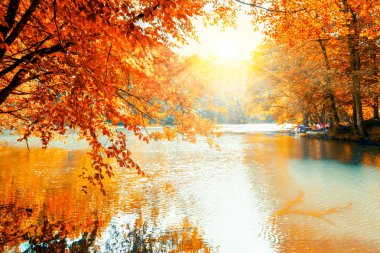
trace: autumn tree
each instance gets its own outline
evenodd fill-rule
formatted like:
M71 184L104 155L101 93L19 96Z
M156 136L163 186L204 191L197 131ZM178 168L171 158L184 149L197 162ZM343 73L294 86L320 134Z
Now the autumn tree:
M251 97L247 99L248 107L252 114L258 113L260 114L265 113L271 116L278 122L284 123L288 122L303 123L305 126L312 123L325 122L324 111L328 102L328 91L326 91L324 84L324 71L320 69L320 64L323 59L321 56L318 60L319 53L314 51L314 47L305 47L294 50L288 50L285 46L271 45L267 44L254 53L252 72L252 85L250 85L250 91Z
M270 40L286 45L290 48L299 48L311 43L320 53L324 60L320 66L324 71L324 78L323 87L327 92L332 119L335 124L339 121L335 99L335 94L331 72L344 72L349 79L347 83L339 83L352 93L352 111L353 127L358 135L366 136L362 104L363 104L363 84L368 85L363 76L364 67L361 63L363 58L362 44L372 41L372 58L373 66L379 64L375 61L378 46L375 41L378 36L378 14L379 10L375 1L348 0L336 1L300 1L292 2L279 0L269 2L259 0L250 2L237 1L253 7L250 13L256 23L264 23L264 31ZM372 80L377 80L377 71L376 66L372 70ZM377 90L374 94L374 101L376 101ZM377 102L374 102L374 109L376 106ZM367 42L362 39L366 37Z
M173 81L177 71L174 66L178 63L176 56L171 49L194 34L193 19L203 15L210 23L219 20L232 20L235 11L228 5L216 4L211 1L183 1L161 0L156 1L102 0L5 0L0 5L0 130L15 129L26 142L30 136L38 136L45 148L56 135L65 135L69 129L76 130L80 138L86 139L91 147L92 167L96 173L86 177L93 183L102 185L102 179L105 174L113 176L112 167L105 157L114 158L121 167L141 169L133 162L127 143L127 135L121 131L117 131L116 127L121 124L139 138L147 142L151 139L174 138L179 134L185 139L194 140L196 134L208 136L214 132L211 122L203 119L194 111L192 102L197 93L191 92L192 86ZM152 123L165 125L163 132L144 133L142 129ZM175 117L171 125L166 125L162 120L169 116ZM107 139L106 145L100 141L101 137Z

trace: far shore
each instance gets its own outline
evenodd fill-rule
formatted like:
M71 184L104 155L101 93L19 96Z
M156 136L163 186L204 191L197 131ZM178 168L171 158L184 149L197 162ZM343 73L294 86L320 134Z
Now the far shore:
M338 127L335 127L326 131L316 132L318 131L309 131L305 133L300 134L300 136L311 138L337 140L351 142L355 142L368 144L375 145L380 145L380 120L371 119L366 121L365 124L367 131L367 136L363 137L356 134L352 127L346 124L338 125Z

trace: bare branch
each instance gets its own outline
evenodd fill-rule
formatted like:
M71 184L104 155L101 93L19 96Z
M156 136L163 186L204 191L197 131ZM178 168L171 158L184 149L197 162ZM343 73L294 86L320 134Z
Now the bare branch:
M251 3L249 3L239 0L233 0L236 1L238 3L245 5L247 5L256 8L262 9L266 11L272 12L285 13L294 13L298 12L305 11L305 8L303 8L295 10L279 10L263 7L263 6Z

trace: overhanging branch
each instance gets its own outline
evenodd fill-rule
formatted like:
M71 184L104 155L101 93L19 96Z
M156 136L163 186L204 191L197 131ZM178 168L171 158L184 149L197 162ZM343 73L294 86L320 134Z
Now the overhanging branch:
M22 82L22 80L28 71L24 69L20 69L15 75L12 79L10 83L4 88L0 91L0 105L4 102L14 89L16 89Z
M32 2L28 9L27 9L25 13L12 31L4 40L7 45L10 46L19 35L21 31L22 31L41 2L41 0L32 0ZM0 52L0 59L3 57L6 51L5 49L1 49ZM11 3L15 1L10 1L9 5L10 4L13 4Z
M7 34L13 26L14 24L16 15L19 8L20 0L10 0L8 6L7 13L5 17L5 21L7 24L7 26L0 26L0 30L2 33L4 38L5 38Z
M23 63L32 62L34 57L37 55L42 58L43 57L50 54L58 52L64 52L64 50L68 47L74 43L67 42L65 46L60 45L62 44L57 44L51 47L38 49L30 53L25 55L19 59L17 60L11 65L1 71L0 72L0 77L1 77L12 71L22 64Z

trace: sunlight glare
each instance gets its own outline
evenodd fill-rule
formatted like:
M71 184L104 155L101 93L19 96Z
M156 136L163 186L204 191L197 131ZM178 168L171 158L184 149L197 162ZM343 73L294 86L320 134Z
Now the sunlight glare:
M234 41L224 38L220 38L216 43L216 46L212 49L211 54L216 57L222 60L229 61L227 60L232 60L239 57L236 43L234 43Z
M256 50L257 46L262 42L263 36L260 32L255 32L250 22L250 17L246 15L240 15L236 23L236 28L231 28L231 27L223 29L219 26L214 26L206 27L200 22L196 24L196 28L199 39L199 43L192 41L180 51L185 55L196 54L203 57L214 57L222 62L241 61L246 61L251 59L251 52Z

